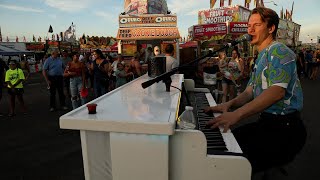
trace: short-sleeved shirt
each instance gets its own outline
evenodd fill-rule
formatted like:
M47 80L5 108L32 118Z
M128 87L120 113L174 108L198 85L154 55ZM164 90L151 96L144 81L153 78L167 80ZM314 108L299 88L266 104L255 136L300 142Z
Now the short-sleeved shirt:
M177 60L171 56L166 56L166 72L168 72L172 70L174 68L178 67L179 65L179 64L178 60Z
M224 68L220 68L220 71L223 72L225 78L229 79L230 80L237 80L240 76L241 72L240 67L238 60L230 58L226 58L220 61L219 62L219 66Z
M17 68L13 70L11 69L7 70L6 73L5 78L5 82L9 82L13 85L18 82L19 79L23 80L25 79L24 74L22 70L18 68ZM16 88L23 88L23 83L21 82L16 86L14 87ZM8 88L12 88L9 86L8 84Z
M122 74L120 75L125 76L126 72L123 70L119 71L121 70L117 70L115 73L116 77L116 87L119 87L127 83L126 77L120 77L119 74Z
M45 62L43 68L44 70L48 71L48 75L51 76L63 76L64 71L65 67L65 66L61 59L58 57L55 59L54 59L51 57L49 57Z
M279 86L285 89L285 94L284 98L280 100L276 103L266 109L264 112L281 115L289 114L295 111L301 111L303 107L303 95L301 85L297 74L296 61L295 63L296 56L293 51L283 44L278 42L275 42L260 52L257 59L250 79L247 86L253 86L253 94L255 98L261 94L265 90L272 86Z

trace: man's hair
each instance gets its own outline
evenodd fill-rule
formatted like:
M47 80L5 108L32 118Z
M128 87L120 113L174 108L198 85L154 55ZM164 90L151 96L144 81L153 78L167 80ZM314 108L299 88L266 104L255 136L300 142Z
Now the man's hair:
M165 48L165 53L172 54L174 51L174 46L172 44L168 44Z
M279 21L279 17L277 13L273 10L268 8L262 7L258 7L253 9L251 15L254 14L259 14L261 18L262 21L267 23L267 27L269 28L273 26L274 24L275 28L275 29L273 33L272 34L273 38L276 39L277 30L278 30Z

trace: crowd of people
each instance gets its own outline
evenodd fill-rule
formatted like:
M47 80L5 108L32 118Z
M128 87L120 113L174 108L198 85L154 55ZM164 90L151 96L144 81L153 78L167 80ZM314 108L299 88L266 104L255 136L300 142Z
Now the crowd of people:
M47 83L47 86L50 92L50 112L57 110L56 101L56 91L59 97L60 108L64 110L68 109L66 105L66 97L71 99L73 110L89 101L88 96L89 92L93 91L94 98L97 98L113 90L142 75L147 72L143 67L153 57L161 55L159 47L155 46L153 52L151 47L144 51L141 51L141 45L137 52L135 52L131 60L124 61L121 55L112 56L109 54L104 55L101 50L97 49L90 53L86 53L83 55L78 54L80 53L75 52L70 55L66 52L62 52L61 58L58 50L53 51L49 57L44 62L42 73ZM163 54L167 59L167 71L179 65L178 61L173 57L174 53L174 48L172 44L168 44L165 49L165 53ZM149 53L146 55L141 53Z

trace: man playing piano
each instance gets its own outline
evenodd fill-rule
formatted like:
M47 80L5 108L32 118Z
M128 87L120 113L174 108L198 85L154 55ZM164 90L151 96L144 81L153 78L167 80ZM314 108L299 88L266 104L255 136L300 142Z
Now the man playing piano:
M256 46L259 52L252 74L245 91L235 98L227 102L206 109L207 112L223 112L220 116L208 122L210 128L223 127L225 132L233 125L239 121L255 114L259 114L259 119L255 122L238 127L233 132L244 154L250 162L254 172L264 171L269 168L281 166L286 164L293 160L295 156L302 148L305 142L306 135L306 131L300 116L300 112L303 107L303 95L301 86L297 75L295 59L295 54L285 45L276 41L276 37L279 21L279 17L274 10L263 7L258 7L253 10L248 23L248 34L252 36L251 44ZM230 107L238 109L229 112Z

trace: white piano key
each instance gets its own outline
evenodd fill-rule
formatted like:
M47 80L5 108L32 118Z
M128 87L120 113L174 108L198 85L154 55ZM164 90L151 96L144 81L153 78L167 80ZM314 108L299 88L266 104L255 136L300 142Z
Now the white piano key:
M220 130L224 140L227 148L229 152L242 153L242 151L240 147L235 138L230 129L225 133L223 133L223 127L219 127ZM205 93L205 94L210 105L211 106L215 106L217 105L211 93ZM217 117L221 115L221 113L214 113L214 116Z

